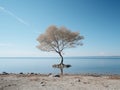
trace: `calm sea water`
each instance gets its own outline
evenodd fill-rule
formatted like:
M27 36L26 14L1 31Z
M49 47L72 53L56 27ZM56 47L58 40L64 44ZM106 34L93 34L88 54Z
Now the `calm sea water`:
M83 73L91 73L108 74L120 74L120 57L66 57L68 58L64 58L64 63L66 64L70 64L73 66L69 68L65 68L64 70L64 73L71 73L73 74L78 73L76 74ZM55 68L52 68L53 63L54 64L58 64L60 61L60 59L58 58L40 58L36 57L38 58L26 57L27 58L23 57L24 58L0 58L0 73L4 72L15 73L23 72L25 73L29 73L33 72L38 73L60 73L60 70Z

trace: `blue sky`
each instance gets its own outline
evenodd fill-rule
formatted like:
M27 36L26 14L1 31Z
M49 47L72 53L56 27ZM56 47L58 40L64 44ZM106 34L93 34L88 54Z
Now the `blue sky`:
M57 54L52 52L45 52L41 51L35 47L39 44L36 40L36 39L40 34L45 32L46 28L51 25L55 25L59 27L64 26L72 30L73 31L80 31L81 35L82 35L86 38L82 41L85 45L76 48L66 49L64 52L64 56L120 56L120 0L0 0L0 57L23 57L21 56L27 57L31 56L34 57L53 56L57 56Z

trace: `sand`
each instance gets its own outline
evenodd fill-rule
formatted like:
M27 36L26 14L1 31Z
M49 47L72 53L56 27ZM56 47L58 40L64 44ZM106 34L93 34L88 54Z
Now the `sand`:
M59 77L59 74L58 77L56 77L53 75L29 75L11 74L9 75L0 75L0 90L120 90L120 76L111 76L103 75L99 76L89 75L66 75Z

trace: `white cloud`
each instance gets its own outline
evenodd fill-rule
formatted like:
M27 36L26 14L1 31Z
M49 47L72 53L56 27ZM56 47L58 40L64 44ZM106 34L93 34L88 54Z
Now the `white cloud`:
M104 52L100 52L99 55L101 56L105 56L107 54Z
M15 18L16 20L23 24L28 26L29 24L25 21L19 17L15 15L15 14L8 10L3 7L0 6L0 10Z

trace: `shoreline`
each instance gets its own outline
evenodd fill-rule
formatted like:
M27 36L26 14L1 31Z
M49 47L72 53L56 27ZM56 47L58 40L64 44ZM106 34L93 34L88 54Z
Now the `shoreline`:
M63 73L63 77L65 75L71 76L74 75L78 75L91 76L120 76L120 74L116 74L112 73L114 74L110 73ZM47 76L52 75L50 74L56 75L55 73L39 73L29 72L25 73L27 72L14 73L13 73L4 72L0 73L0 75L43 75ZM60 75L62 74L58 73L57 75Z
M49 74L15 74L11 73L13 74L4 75L0 74L0 90L120 90L120 75L91 75L75 74L65 74L61 76L57 75Z

